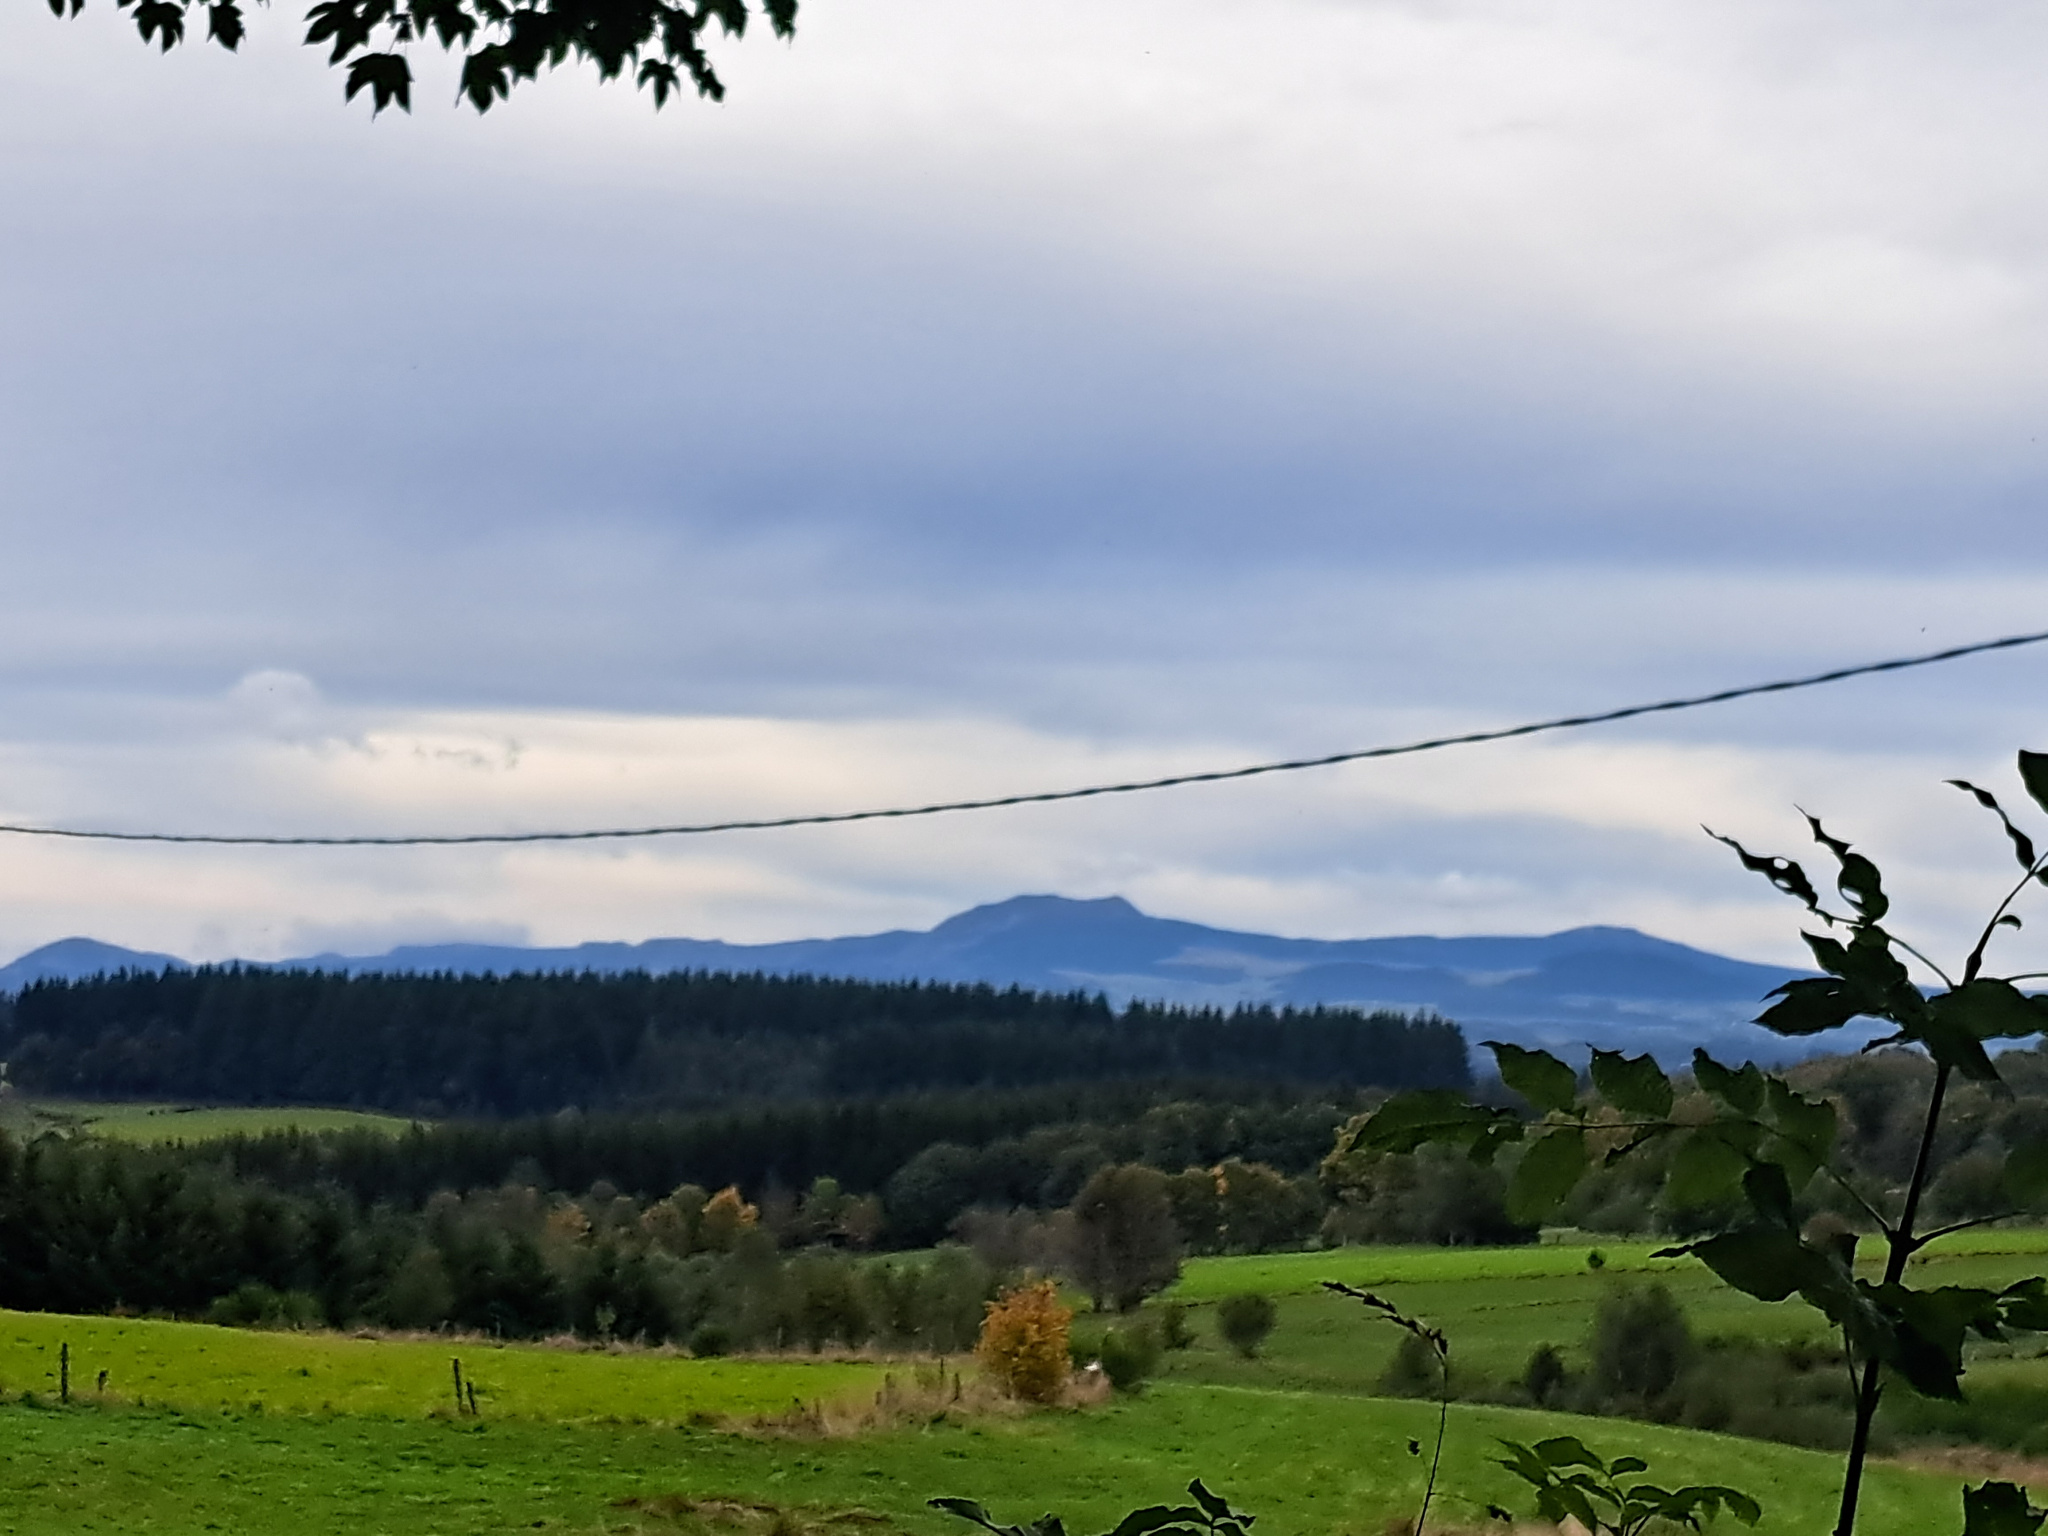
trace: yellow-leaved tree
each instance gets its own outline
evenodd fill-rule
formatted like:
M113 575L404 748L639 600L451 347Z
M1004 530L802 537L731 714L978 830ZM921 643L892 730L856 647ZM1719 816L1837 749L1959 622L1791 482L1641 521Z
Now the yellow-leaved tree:
M1017 1398L1042 1404L1056 1400L1068 1374L1070 1330L1073 1312L1059 1301L1055 1285L1049 1280L1007 1291L999 1300L988 1303L975 1354L983 1369Z

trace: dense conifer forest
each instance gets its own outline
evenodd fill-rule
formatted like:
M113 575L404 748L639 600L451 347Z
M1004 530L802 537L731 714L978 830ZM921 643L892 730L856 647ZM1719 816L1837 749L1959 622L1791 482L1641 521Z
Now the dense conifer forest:
M946 1089L1006 1090L1048 1084L1211 1079L1348 1089L1468 1085L1470 1072L1464 1035L1448 1021L1331 1008L1204 1010L1134 1004L1119 1012L1102 998L987 987L692 973L662 975L364 976L228 967L35 984L16 997L0 1024L10 1079L18 1089L52 1095L375 1108L430 1117L531 1115L565 1110L662 1110L750 1101L844 1099Z

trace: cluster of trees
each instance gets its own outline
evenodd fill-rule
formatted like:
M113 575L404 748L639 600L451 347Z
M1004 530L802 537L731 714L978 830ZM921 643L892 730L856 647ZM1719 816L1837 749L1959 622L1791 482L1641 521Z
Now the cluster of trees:
M556 1189L584 1189L600 1179L650 1199L683 1183L756 1190L770 1207L820 1176L887 1197L886 1246L922 1246L945 1238L965 1211L976 1208L1047 1210L1067 1205L1098 1167L1136 1161L1168 1171L1235 1161L1265 1164L1309 1181L1343 1119L1366 1101L1358 1094L1306 1097L1260 1085L1114 1083L848 1101L777 1103L659 1116L561 1114L512 1120L423 1124L395 1137L369 1131L319 1134L281 1132L217 1142L192 1154L219 1159L237 1175L286 1189L338 1188L361 1202L417 1207L439 1190L490 1187L509 1181ZM1210 1240L1198 1222L1188 1224L1193 1252L1210 1251Z
M509 1338L557 1334L685 1344L698 1351L869 1343L957 1350L973 1342L982 1305L1003 1281L1031 1273L1071 1275L1108 1309L1127 1309L1174 1279L1183 1253L1248 1250L1304 1240L1322 1214L1312 1181L1237 1158L1171 1175L1140 1163L1099 1163L1058 1211L968 1209L951 1222L948 1243L907 1256L882 1252L894 1228L886 1193L856 1192L823 1175L797 1193L775 1186L748 1198L737 1187L684 1183L652 1196L600 1179L575 1196L520 1177L465 1189L443 1188L416 1203L362 1198L334 1180L275 1181L250 1172L261 1144L146 1147L48 1135L25 1144L0 1136L0 1306L70 1312L145 1311L245 1323L473 1330ZM282 1137L300 1159L351 1137Z
M150 1311L236 1322L467 1329L515 1339L572 1331L588 1337L684 1343L700 1351L866 1344L953 1350L970 1346L998 1277L971 1249L956 1245L916 1256L858 1256L847 1249L879 1224L878 1206L819 1179L787 1212L779 1232L737 1191L684 1186L654 1201L637 1200L601 1183L577 1198L520 1185L434 1196L416 1211L358 1204L338 1189L286 1192L176 1151L46 1137L26 1146L0 1137L0 1306L57 1311Z
M846 1099L940 1089L1006 1089L1057 1083L1218 1079L1340 1088L1462 1086L1471 1080L1464 1037L1454 1023L1331 1008L1202 1010L1134 1004L1119 1012L1102 998L972 986L696 973L662 975L366 976L229 967L37 983L18 995L0 1021L12 1081L31 1091L78 1096L162 1097L210 1102L358 1106L433 1117L526 1115L565 1109L673 1108L778 1099Z

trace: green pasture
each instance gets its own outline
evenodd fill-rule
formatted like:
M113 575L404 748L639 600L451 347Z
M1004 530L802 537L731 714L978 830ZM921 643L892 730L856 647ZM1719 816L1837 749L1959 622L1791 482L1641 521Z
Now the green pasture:
M680 1532L680 1500L721 1498L788 1506L815 1536L864 1530L960 1536L968 1529L923 1507L935 1493L979 1498L1004 1520L1060 1512L1075 1531L1103 1530L1131 1506L1174 1498L1194 1475L1260 1517L1260 1536L1374 1536L1414 1503L1424 1468L1407 1443L1434 1432L1428 1405L1241 1388L1165 1384L1107 1407L957 1423L940 1421L844 1439L798 1439L643 1426L271 1415L11 1404L0 1409L0 1536L46 1536L83 1531L463 1536L538 1530L573 1533ZM1765 1535L1802 1536L1828 1529L1838 1470L1834 1458L1788 1448L1610 1421L1461 1405L1452 1412L1441 1507L1450 1521L1476 1528L1485 1501L1525 1508L1511 1479L1489 1463L1495 1439L1574 1431L1611 1453L1624 1445L1674 1480L1733 1481L1765 1501ZM1959 1527L1958 1480L1880 1466L1867 1495L1869 1533L1944 1532Z
M285 1130L312 1132L368 1130L390 1135L400 1134L415 1122L401 1117L353 1110L306 1107L212 1108L172 1104L42 1100L14 1101L0 1115L0 1125L20 1136L54 1131L86 1134L135 1143L196 1142Z
M172 1406L196 1412L372 1415L412 1419L451 1411L453 1386L451 1360L458 1357L484 1418L682 1423L696 1416L754 1416L816 1401L871 1394L880 1384L883 1366L866 1362L697 1360L659 1351L601 1352L531 1345L507 1346L476 1340L386 1340L322 1333L254 1331L190 1323L0 1311L0 1391L54 1393L58 1386L60 1347L69 1344L73 1393L88 1400L100 1398L99 1372L107 1372L106 1401Z
M1191 1260L1167 1299L1190 1303L1198 1338L1195 1348L1170 1356L1172 1373L1194 1381L1369 1394L1399 1342L1397 1329L1373 1319L1357 1302L1323 1291L1321 1281L1336 1280L1377 1293L1404 1311L1446 1330L1458 1368L1491 1380L1518 1379L1532 1351L1548 1342L1576 1366L1601 1296L1617 1285L1663 1284L1682 1303L1696 1336L1782 1341L1825 1337L1824 1320L1798 1300L1768 1305L1730 1289L1694 1259L1653 1259L1656 1242L1600 1242L1485 1249L1357 1247L1325 1251ZM1914 1260L1915 1284L1999 1286L2048 1269L2048 1231L1976 1231L1936 1244ZM1280 1318L1261 1360L1245 1362L1220 1345L1214 1334L1212 1302L1240 1291L1261 1291L1276 1298ZM2048 1362L2030 1358L2043 1340L2022 1345L2028 1359L2000 1362L2001 1380L2048 1385ZM1597 1271L1587 1261L1596 1249L1605 1261Z

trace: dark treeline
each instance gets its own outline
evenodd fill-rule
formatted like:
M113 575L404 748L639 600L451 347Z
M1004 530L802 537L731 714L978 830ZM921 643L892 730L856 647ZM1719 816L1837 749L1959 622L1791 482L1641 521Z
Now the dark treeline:
M564 1109L647 1110L764 1100L859 1098L945 1088L1011 1088L1132 1078L1226 1079L1339 1087L1465 1086L1470 1073L1463 1033L1448 1021L1339 1009L1214 1011L1136 1004L1117 1012L1103 998L973 986L690 973L665 975L363 976L228 967L41 983L24 990L0 1019L11 1081L28 1092L273 1104L309 1103L377 1108L432 1117L530 1115Z
M282 1132L225 1140L194 1150L238 1177L289 1191L337 1190L362 1203L418 1208L440 1191L491 1188L511 1181L552 1190L584 1190L601 1181L635 1198L655 1198L684 1183L762 1193L801 1190L820 1177L886 1197L885 1244L912 1247L938 1240L969 1207L1050 1209L1065 1205L1096 1170L1111 1163L1142 1163L1169 1172L1239 1158L1298 1176L1313 1173L1343 1119L1361 1105L1357 1094L1302 1097L1254 1085L1113 1085L907 1096L878 1100L787 1103L664 1116L570 1114L417 1126L403 1134Z
M896 1347L958 1350L971 1342L997 1273L964 1246L916 1256L859 1258L834 1245L876 1225L876 1207L821 1180L781 1212L778 1232L737 1191L681 1187L654 1201L635 1200L602 1183L577 1197L520 1185L436 1196L416 1211L364 1205L335 1188L293 1192L241 1177L190 1148L145 1148L48 1135L25 1145L0 1135L0 1306L53 1311L165 1313L237 1324L470 1330L513 1339L572 1332L590 1338L685 1343L696 1352L882 1342Z

